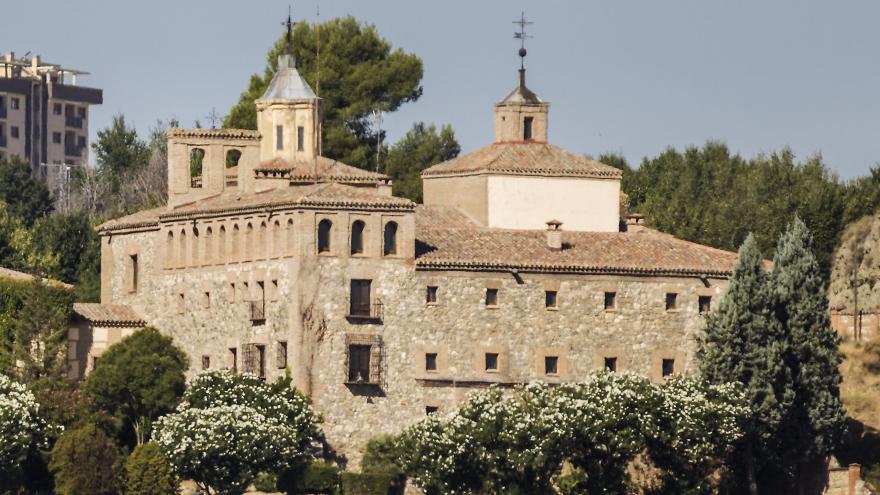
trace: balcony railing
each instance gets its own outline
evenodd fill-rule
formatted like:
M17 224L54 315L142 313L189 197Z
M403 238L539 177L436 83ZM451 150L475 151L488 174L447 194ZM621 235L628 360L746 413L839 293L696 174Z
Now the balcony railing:
M68 156L81 157L83 153L85 146L73 146L65 145L65 155Z
M84 120L82 117L70 116L66 116L65 122L67 127L77 128L78 129L82 129Z
M265 321L265 301L250 301L250 318L252 322L261 322Z
M4 104L4 106L0 106L0 119L4 119L7 118L7 109Z
M381 300L378 300L368 307L360 307L356 305L349 305L350 310L347 319L353 323L367 323L382 324L384 317L384 306Z

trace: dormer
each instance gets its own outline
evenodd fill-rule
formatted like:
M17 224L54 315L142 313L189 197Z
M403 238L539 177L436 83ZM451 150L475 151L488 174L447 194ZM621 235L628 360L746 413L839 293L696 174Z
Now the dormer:
M310 160L321 154L320 100L297 70L295 58L288 51L278 57L278 69L264 94L256 100L257 126L262 138L260 153L260 163L279 158L291 162Z
M495 143L512 142L533 142L546 143L548 132L548 119L549 103L544 101L528 88L525 83L525 68L520 68L519 73L519 85L501 101L496 103L494 120L495 138Z

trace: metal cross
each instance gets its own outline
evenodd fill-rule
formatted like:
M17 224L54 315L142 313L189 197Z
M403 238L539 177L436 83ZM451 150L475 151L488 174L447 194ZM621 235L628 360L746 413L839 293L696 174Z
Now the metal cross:
M533 37L526 33L526 26L534 24L533 22L527 21L524 15L524 11L522 11L520 20L513 21L513 23L519 25L520 29L514 33L514 38L519 39L521 43L521 47L519 51L519 55L521 58L521 68L524 68L524 58L526 55L525 43L526 39Z
M290 54L290 50L292 42L292 29L296 22L292 22L291 11L291 7L289 4L288 11L288 17L286 21L282 22L282 26L286 26L287 30L286 37L286 53Z
M215 109L213 106L211 112L208 116L205 117L211 122L211 127L212 129L216 129L216 125L218 121L221 121L223 117L222 116L217 114Z

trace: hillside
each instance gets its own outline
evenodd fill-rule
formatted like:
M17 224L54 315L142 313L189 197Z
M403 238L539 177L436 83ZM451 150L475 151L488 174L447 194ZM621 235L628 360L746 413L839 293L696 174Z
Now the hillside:
M832 269L829 287L829 302L831 308L847 312L853 311L855 294L852 288L852 275L854 267L858 267L858 306L861 311L872 311L880 306L880 291L875 291L874 287L880 279L880 215L870 215L848 225L842 235L840 243L833 256Z
M875 341L864 344L857 344L851 341L846 341L840 346L845 358L841 368L843 382L840 389L843 402L851 419L846 444L837 455L844 465L855 461L863 466L863 477L875 486L880 486L880 341Z

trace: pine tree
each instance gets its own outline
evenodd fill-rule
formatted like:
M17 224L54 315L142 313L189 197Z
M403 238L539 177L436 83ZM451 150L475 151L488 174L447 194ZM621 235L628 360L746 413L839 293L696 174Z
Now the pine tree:
M784 466L793 472L798 483L802 477L805 465L812 460L829 455L838 444L845 429L845 413L839 394L841 354L838 349L840 338L831 328L825 287L817 260L812 251L812 237L804 222L797 217L779 241L774 258L774 267L770 278L776 318L783 327L790 342L786 360L792 372L796 397L793 408L785 418L781 435Z
M756 466L764 465L762 460L773 458L780 425L791 407L794 396L792 378L783 358L788 347L782 327L774 317L768 287L768 279L759 247L754 237L749 235L741 247L726 294L719 306L718 311L708 316L705 334L700 341L698 352L702 374L711 384L738 382L744 385L747 400L753 413L744 429L746 433L740 454L743 462L741 479L746 479L751 493L757 493Z

